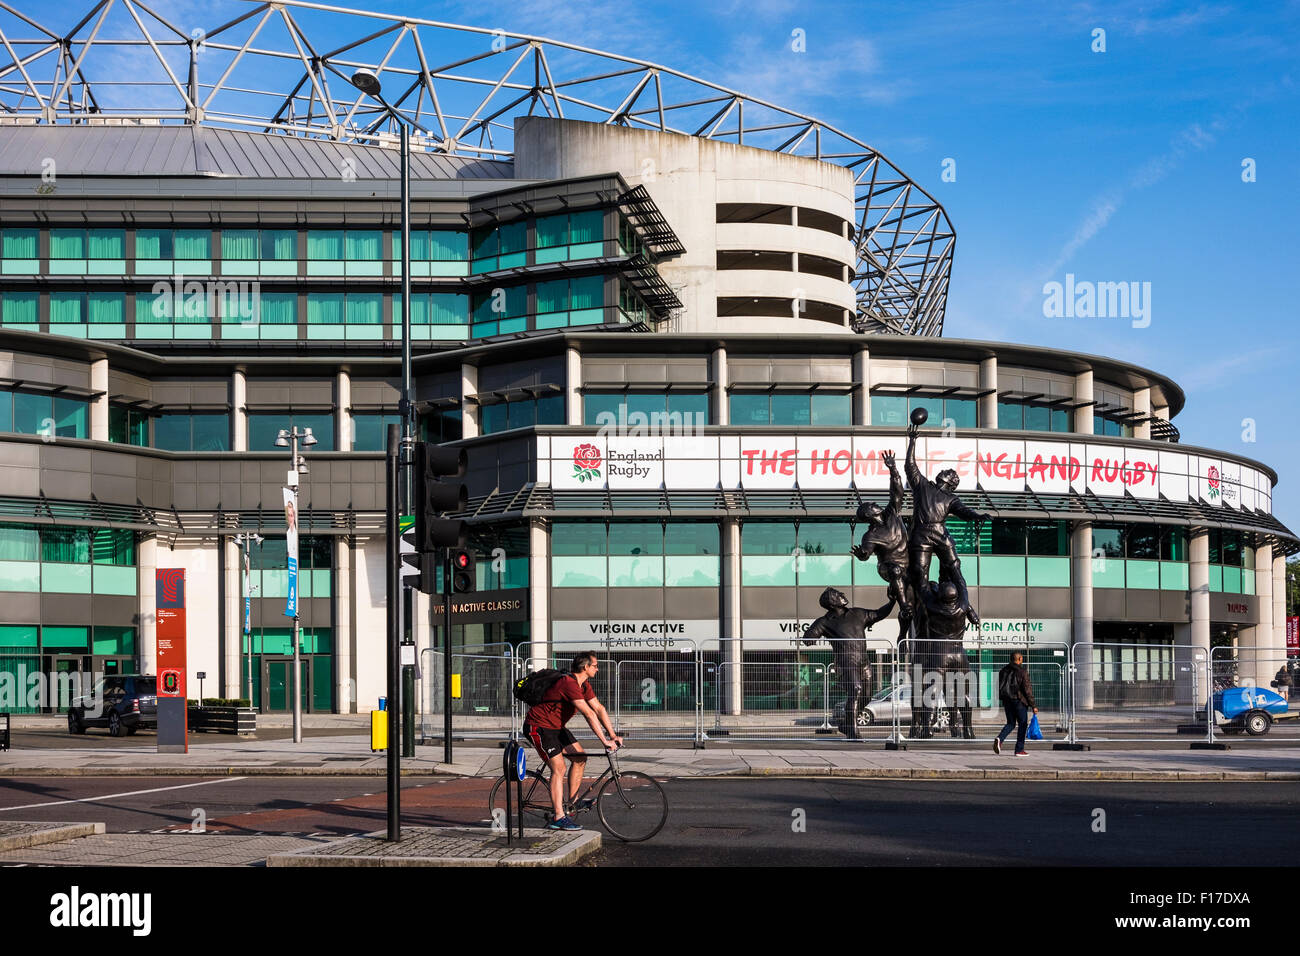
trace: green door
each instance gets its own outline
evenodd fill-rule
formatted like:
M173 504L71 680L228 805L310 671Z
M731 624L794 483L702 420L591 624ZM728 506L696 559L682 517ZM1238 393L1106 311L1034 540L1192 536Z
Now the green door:
M291 709L292 683L292 658L263 658L263 712L288 713ZM310 658L300 658L301 681L300 688L301 710L305 713L311 711L311 690L312 662Z

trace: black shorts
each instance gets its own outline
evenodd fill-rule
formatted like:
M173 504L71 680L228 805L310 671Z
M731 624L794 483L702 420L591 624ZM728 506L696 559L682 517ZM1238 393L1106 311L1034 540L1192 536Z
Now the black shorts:
M525 737L532 743L544 762L554 757L570 745L576 743L576 737L566 728L556 729L535 727L525 722L523 729Z

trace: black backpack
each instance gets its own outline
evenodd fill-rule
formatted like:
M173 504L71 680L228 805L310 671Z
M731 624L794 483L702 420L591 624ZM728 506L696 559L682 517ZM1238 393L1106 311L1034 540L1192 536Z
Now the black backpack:
M1020 687L1019 670L1013 666L1004 672L999 690L999 698L1004 701L1019 702L1019 693Z
M550 688L562 678L568 675L567 671L552 669L544 669L529 674L515 682L513 690L514 698L530 706L536 706L542 702L544 696Z

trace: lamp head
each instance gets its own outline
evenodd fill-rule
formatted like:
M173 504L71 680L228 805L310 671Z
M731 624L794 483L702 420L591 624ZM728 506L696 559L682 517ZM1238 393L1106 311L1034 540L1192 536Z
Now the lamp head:
M289 435L288 431L284 429L279 430L277 438L275 442L276 447L288 447L289 443L288 439Z
M318 440L314 437L311 427L305 427L302 434L301 441L304 446L308 447L317 444Z
M375 73L367 69L362 68L355 71L351 78L352 85L365 95L378 97L382 88L381 82Z

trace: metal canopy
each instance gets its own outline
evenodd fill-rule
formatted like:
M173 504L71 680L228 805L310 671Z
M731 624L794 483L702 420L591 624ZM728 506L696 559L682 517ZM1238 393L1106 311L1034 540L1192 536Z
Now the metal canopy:
M412 125L415 152L485 161L512 159L515 119L540 116L671 132L822 160L847 167L855 178L857 331L941 335L956 236L943 206L875 148L811 117L651 62L533 36L291 0L255 4L234 20L200 29L177 25L139 0L100 0L69 12L54 7L55 27L41 21L47 9L30 3L26 13L0 0L0 124L15 126L219 127L270 135L209 143L203 154L191 143L195 166L229 148L219 162L258 168L283 162L276 154L288 150L296 158L284 170L323 163L330 150L288 143L291 139L397 148L395 121L379 103L359 93L348 80L358 68L372 71L384 85L386 101ZM456 167L455 177L500 175L500 169Z

